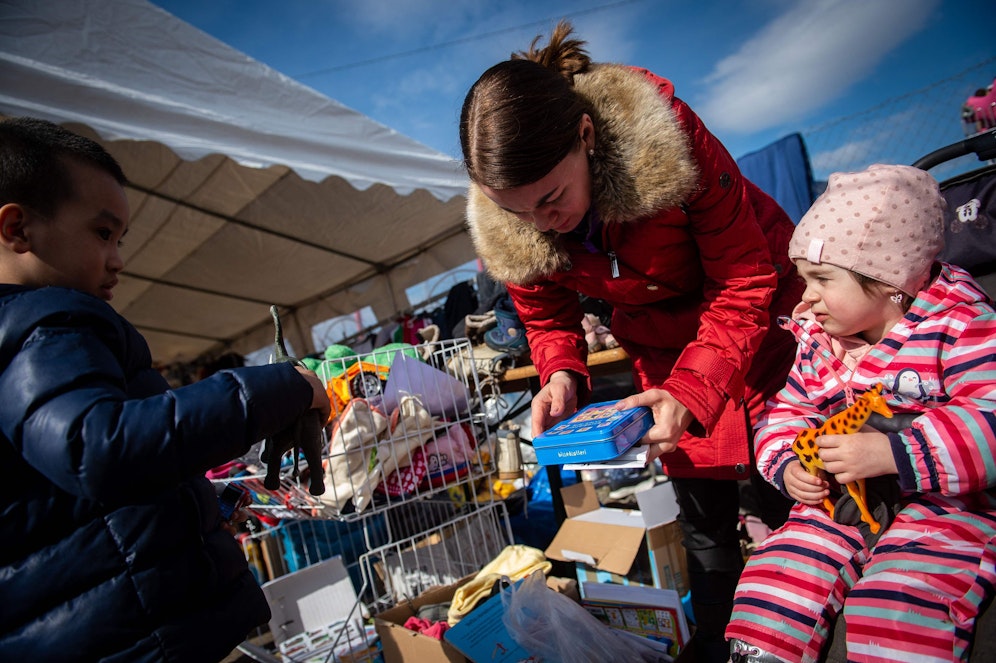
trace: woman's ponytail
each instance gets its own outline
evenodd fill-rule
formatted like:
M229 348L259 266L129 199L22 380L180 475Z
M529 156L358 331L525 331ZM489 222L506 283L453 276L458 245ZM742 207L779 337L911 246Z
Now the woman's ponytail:
M528 51L521 51L512 55L512 59L526 59L537 63L558 73L573 84L573 75L587 71L591 63L591 58L583 46L587 43L583 40L567 38L573 33L573 28L569 21L561 20L552 33L547 46L541 49L537 49L537 45L541 37L537 36L532 42Z

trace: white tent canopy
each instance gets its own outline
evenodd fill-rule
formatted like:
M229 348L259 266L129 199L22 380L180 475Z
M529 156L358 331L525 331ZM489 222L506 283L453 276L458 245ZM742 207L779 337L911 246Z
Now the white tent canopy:
M309 331L314 324L370 306L380 320L408 307L404 289L474 258L464 225L466 178L458 162L375 122L253 60L143 0L0 0L0 115L29 115L54 121L98 140L119 160L128 177L132 222L123 250L126 266L112 304L144 333L158 362L188 361L227 350L248 353L273 341L269 304L280 305L286 333L296 353L314 351Z

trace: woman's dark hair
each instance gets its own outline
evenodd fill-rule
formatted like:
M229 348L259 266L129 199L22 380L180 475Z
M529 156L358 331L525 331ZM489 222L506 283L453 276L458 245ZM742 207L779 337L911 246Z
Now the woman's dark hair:
M465 166L472 181L501 190L533 183L548 174L576 145L579 139L577 129L584 113L588 112L585 102L573 89L573 76L589 69L591 61L580 40L568 39L573 30L570 23L562 20L553 31L546 48L536 49L540 37L535 38L527 52L514 53L511 58L488 69L472 86L465 99L461 112L460 137Z
M93 166L111 175L123 187L127 182L118 162L98 143L47 121L28 117L16 117L0 121L0 204L17 203L27 206L46 216L52 215L61 205L74 197L73 180L66 162L72 160Z

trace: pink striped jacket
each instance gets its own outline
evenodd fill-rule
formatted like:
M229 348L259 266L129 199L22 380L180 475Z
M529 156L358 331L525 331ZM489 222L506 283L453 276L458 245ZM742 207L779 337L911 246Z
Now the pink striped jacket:
M831 351L830 338L815 321L780 319L778 324L794 333L799 342L796 359L785 386L767 405L766 412L757 425L756 446L758 467L767 480L784 492L782 477L786 464L796 457L790 446L799 428L816 426L847 407L860 394L879 382L885 385L893 412L918 414L911 427L889 435L899 471L899 484L907 497L915 493L937 493L947 497L960 497L967 508L996 504L996 315L992 301L966 270L940 262L941 272L917 297L908 313L882 340L870 348L851 369Z

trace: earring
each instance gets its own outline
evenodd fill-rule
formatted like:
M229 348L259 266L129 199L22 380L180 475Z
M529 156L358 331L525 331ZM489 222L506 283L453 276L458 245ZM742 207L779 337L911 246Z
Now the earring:
M890 300L897 305L901 305L903 300L903 294L897 290L895 293L890 296Z
M592 148L588 150L588 153L589 157L593 157L595 152L596 151Z

